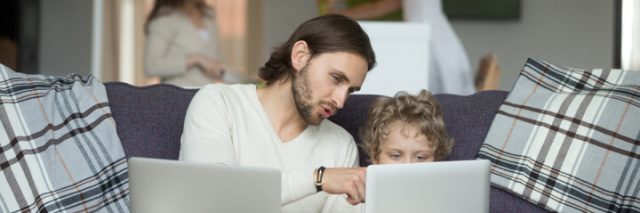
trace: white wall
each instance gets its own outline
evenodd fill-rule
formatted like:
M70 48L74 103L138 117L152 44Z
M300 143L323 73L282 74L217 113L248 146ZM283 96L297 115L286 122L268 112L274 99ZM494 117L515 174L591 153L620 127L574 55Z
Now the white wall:
M500 89L510 91L527 58L536 58L561 65L579 68L609 68L613 67L614 39L614 1L592 0L521 0L521 18L516 21L470 21L452 20L451 23L466 47L473 67L477 67L478 62L483 54L490 52L496 53L501 67L501 81Z
M429 78L429 42L431 34L429 25L422 23L413 23L378 21L359 21L359 23L370 38L372 47L375 52L377 64L373 69L369 71L360 91L356 94L376 94L389 96L393 96L399 91L405 91L411 94L417 94L421 89L428 88Z
M65 76L70 73L76 73L84 76L91 74L92 68L91 64L92 58L93 1L87 0L45 0L40 2L41 11L40 16L39 65L38 69L40 74Z

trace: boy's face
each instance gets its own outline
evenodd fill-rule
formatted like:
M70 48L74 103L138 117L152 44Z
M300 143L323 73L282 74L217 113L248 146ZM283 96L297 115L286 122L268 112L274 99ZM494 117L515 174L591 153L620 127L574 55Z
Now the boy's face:
M380 153L376 160L374 160L374 164L412 163L429 162L433 162L434 160L435 149L430 144L426 136L420 132L418 128L414 126L406 124L399 121L397 121L390 124L388 129L390 133L381 141L380 148Z

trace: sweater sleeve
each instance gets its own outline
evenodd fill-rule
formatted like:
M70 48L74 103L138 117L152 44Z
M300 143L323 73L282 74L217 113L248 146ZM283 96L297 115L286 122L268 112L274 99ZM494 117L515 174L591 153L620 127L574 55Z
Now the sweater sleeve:
M186 59L187 53L176 47L177 27L177 23L173 22L175 19L171 16L157 17L149 23L147 36L145 42L145 74L149 76L156 76L163 77L180 74L186 72Z
M354 206L347 202L347 200L346 196L342 195L330 195L327 199L323 208L321 212L324 213L363 213L365 212L364 203L361 203Z
M281 178L282 182L281 205L283 206L313 194L316 193L315 185L313 184L314 176L313 178L314 169L302 169L283 173Z
M352 205L347 202L345 195L329 195L322 209L322 213L364 213L364 204ZM352 141L346 156L344 161L345 167L359 167L359 162L358 151L354 141Z
M282 177L282 206L316 193L313 174L316 167L304 170L300 170L284 173ZM349 139L342 154L338 155L334 165L324 165L328 167L354 167L358 166L358 154L357 147L352 137L349 134ZM331 195L328 197L335 196L341 196L339 195ZM325 201L325 207L327 204Z
M192 100L188 108L185 119L184 130L181 140L180 160L202 162L217 164L230 165L235 163L235 152L230 133L231 124L226 113L226 107L223 96L219 89L214 86L210 85L204 87L198 91Z

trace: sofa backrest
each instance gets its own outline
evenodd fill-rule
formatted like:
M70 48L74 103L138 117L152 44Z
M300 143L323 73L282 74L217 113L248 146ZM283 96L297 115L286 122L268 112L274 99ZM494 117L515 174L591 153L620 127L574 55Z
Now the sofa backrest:
M118 133L128 158L134 156L167 159L177 159L180 147L180 142L185 114L190 101L197 90L193 89L185 89L170 85L164 84L145 87L138 87L119 82L110 82L105 84L113 117L116 122ZM476 155L500 104L504 101L508 93L504 91L487 91L468 96L460 96L444 94L434 95L443 108L445 121L449 135L454 138L456 142L448 160L474 159ZM355 138L357 143L360 144L359 129L366 120L369 106L379 95L352 95L347 101L343 109L330 119L350 132ZM361 151L360 162L362 166L368 165L368 157Z
M435 95L435 99L440 103L443 110L444 118L449 136L454 138L455 142L451 153L447 159L450 160L466 160L475 159L500 105L504 102L508 94L506 91L485 91L466 96L462 96L446 94L441 94Z
M443 110L444 118L449 136L455 139L453 150L446 160L464 160L475 159L485 137L498 109L508 94L506 91L484 91L468 96L462 96L446 94L438 94L434 95L435 99L439 102ZM347 130L353 135L357 143L360 144L361 140L358 133L360 128L366 121L369 105L379 96L373 95L353 95L348 98L343 109L330 119ZM360 165L364 166L369 165L369 157L360 150Z
M145 87L138 87L120 82L110 82L105 84L112 114L116 123L117 131L124 149L127 157L145 157L167 159L178 159L180 145L180 141L187 107L197 90L180 88L172 85L164 84Z

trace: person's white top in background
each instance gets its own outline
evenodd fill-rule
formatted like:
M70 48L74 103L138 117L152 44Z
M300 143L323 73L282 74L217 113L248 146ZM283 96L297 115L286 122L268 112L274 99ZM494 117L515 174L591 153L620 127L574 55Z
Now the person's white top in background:
M462 95L468 95L475 92L475 87L473 81L474 72L471 67L467 54L462 43L451 26L442 9L441 0L403 0L403 8L404 20L410 22L425 22L429 23L431 30L429 80L428 88L433 94L446 93Z
M205 16L203 16L204 28L200 29L195 26L186 14L180 11L174 11L167 14L155 18L149 23L145 46L145 74L148 76L160 76L163 83L167 83L185 87L200 87L213 82L201 70L196 67L188 68L186 62L188 54L199 53L205 55L211 58L215 58L219 59L218 48L217 26L212 12ZM207 32L205 37L201 31Z
M325 203L328 197L335 196L344 200L344 196L334 195L330 196L323 192L317 193L313 181L314 170L320 166L331 167L352 167L358 165L358 156L357 147L352 136L346 130L326 119L319 126L310 125L299 135L291 141L282 142L272 125L258 98L255 85L233 85L216 84L205 86L196 93L188 108L185 120L184 130L181 140L180 160L213 163L217 164L267 167L280 169L282 173L282 190L281 194L282 212L318 212L329 208L324 206L333 202Z

